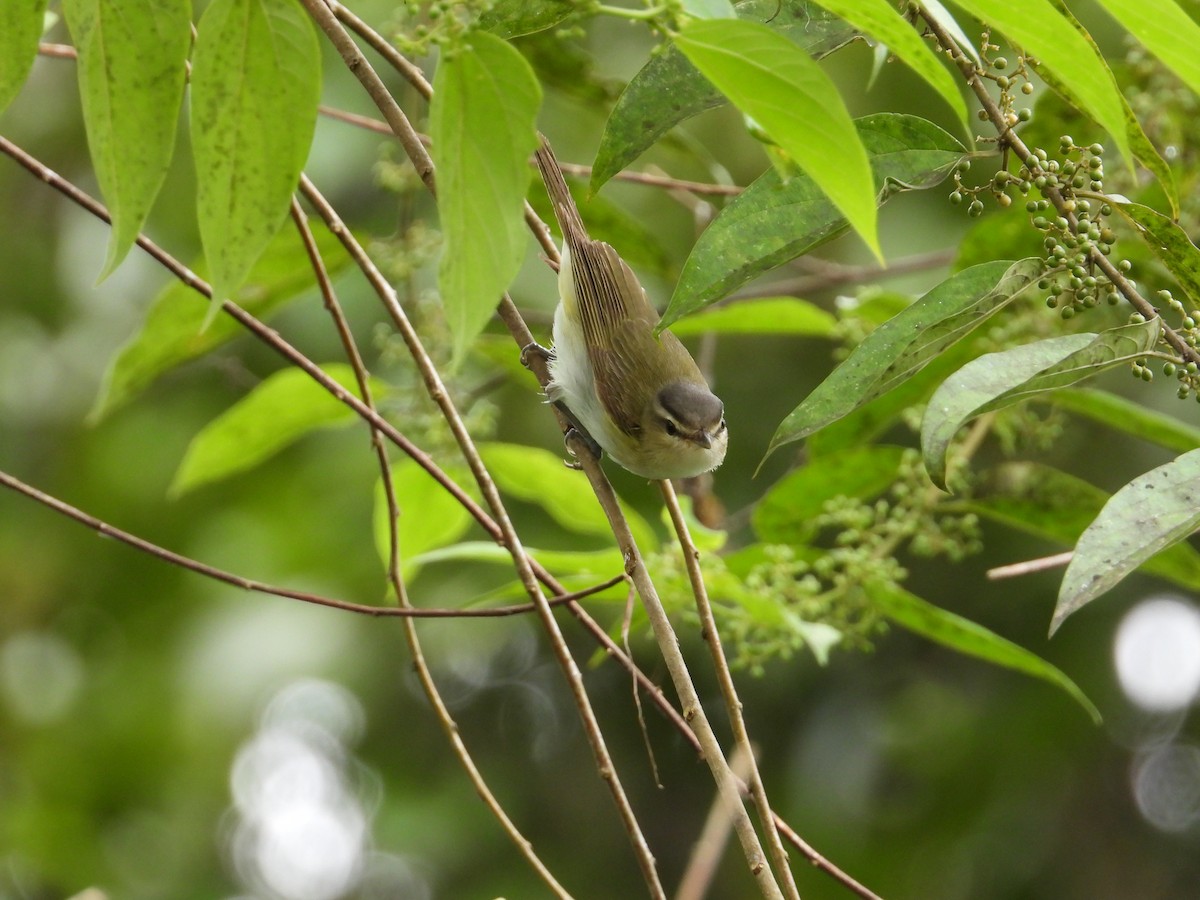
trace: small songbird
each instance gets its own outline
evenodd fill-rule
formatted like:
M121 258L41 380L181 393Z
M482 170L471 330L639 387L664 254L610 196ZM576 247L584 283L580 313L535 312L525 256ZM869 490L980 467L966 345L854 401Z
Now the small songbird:
M660 318L632 271L609 244L590 239L549 144L543 138L535 157L564 237L559 274L560 302L555 312L547 398L569 412L569 416L605 452L631 473L650 479L694 477L719 467L726 454L728 434L722 401L714 395L687 349L671 332L653 333Z

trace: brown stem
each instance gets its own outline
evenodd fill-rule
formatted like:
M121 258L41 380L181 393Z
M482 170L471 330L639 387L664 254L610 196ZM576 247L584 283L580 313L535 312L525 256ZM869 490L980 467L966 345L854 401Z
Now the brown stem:
M660 481L660 489L680 546L699 618L702 636L708 645L734 738L734 753L741 758L746 769L748 786L766 837L768 848L784 891L791 900L799 900L799 895L785 850L776 827L764 785L762 781L742 712L742 708L718 631L699 560L699 553L692 539L680 505L671 481Z
M415 621L410 618L404 621L405 635L417 677L456 757L484 803L536 873L556 897L567 900L570 896L535 852L532 845L508 815L488 785L461 736L461 732L436 684L420 643ZM368 372L331 283L306 217L297 201L293 197L291 213L302 238L325 303L354 372L361 396L368 407L374 409ZM402 611L413 611L400 567L399 522L400 509L386 449L379 429L371 427L371 444L379 466L388 510L388 578Z
M536 606L554 654L567 681L600 773L617 807L651 896L665 898L655 861L613 763L578 669L495 485L431 358L411 325L392 288L333 210L307 178L302 177L301 190L342 242L379 297L415 361L431 398L439 407L502 533L502 543L511 555L518 577ZM355 74L398 137L425 184L435 192L433 162L401 109L324 0L302 0L310 15L338 50L349 69Z
M1040 161L1007 121L1004 112L991 96L983 79L976 70L975 65L962 51L952 37L935 18L922 10L921 14L928 30L943 48L951 52L953 59L999 136L998 140L1012 151L1017 158L1033 173L1040 168ZM1142 316L1148 319L1158 316L1158 310L1137 291L1136 287L1109 258L1093 247L1089 253L1089 261L1102 271L1116 288ZM1167 343L1186 361L1200 363L1200 351L1188 344L1185 338L1163 321L1162 334ZM1055 208L1059 216L1065 217L1073 230L1078 221L1074 211L1066 206L1063 196L1056 187L1048 186L1042 191Z
M491 618L526 614L536 609L531 603L481 609L429 608L398 609L350 602L272 585L232 573L182 555L121 529L40 490L5 472L0 471L0 486L25 496L89 528L102 536L111 538L165 562L244 590L298 601L371 617L416 618ZM553 605L568 605L612 587L626 578L623 573L598 584L576 592L556 594L550 601Z

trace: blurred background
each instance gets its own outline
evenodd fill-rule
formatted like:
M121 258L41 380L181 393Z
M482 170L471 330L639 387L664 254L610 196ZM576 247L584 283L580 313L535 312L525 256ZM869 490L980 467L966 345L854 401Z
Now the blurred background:
M8 491L0 492L0 898L59 898L95 887L112 897L451 898L544 896L545 891L471 790L416 682L399 625L238 590L158 562ZM998 583L985 580L987 568L1064 549L985 525L986 552L960 564L913 562L913 591L1046 657L1078 683L1105 715L1099 728L1060 691L893 630L869 653L835 652L823 668L805 654L737 678L775 808L821 852L885 898L970 898L1179 898L1200 896L1200 616L1194 598L1170 594L1154 579L1136 575L1067 623L1052 642L1045 637L1059 581L1056 571ZM132 403L93 424L87 420L107 366L169 277L138 250L99 286L107 229L5 158L0 165L0 469L115 525L181 553L251 578L364 603L388 603L370 524L376 471L364 428L317 432L255 470L171 500L167 489L191 437L282 362L248 337L168 374ZM422 623L425 650L467 743L501 802L564 884L580 897L641 896L641 880L537 622L519 618ZM376 135L322 118L308 171L354 228L376 239L431 346L444 334L434 306L430 201L408 188L397 150ZM756 336L722 339L712 369L735 438L713 489L729 511L742 511L797 461L783 452L752 477L773 428L833 366L830 341ZM609 663L585 667L587 685L668 886L676 883L713 797L708 771L655 713L645 723L663 782L656 788L624 676ZM590 163L609 103L650 49L644 29L606 20L564 44L549 36L521 42L548 86L542 124L564 161ZM0 122L0 132L93 194L72 62L44 58ZM554 426L509 349L508 365L474 359L453 387L482 397L471 419L483 435L561 451ZM882 211L882 243L890 261L960 247L1001 215L971 220L944 200L949 188L893 198ZM679 141L643 158L680 178L749 180L765 160L730 109L689 122L688 139L712 155L704 164ZM1110 491L1170 456L1169 452L1071 420L1046 457ZM642 272L660 302L696 234L693 213L653 189L613 182L600 195L640 221L662 265ZM897 63L867 89L872 50L858 43L828 60L856 115L886 109L920 114L959 134L948 113ZM185 263L198 258L191 161L184 141L146 231ZM379 327L383 317L360 279L343 274L337 288L377 374L415 392L412 370ZM461 606L507 580L492 566L427 566L410 587L419 606ZM276 314L270 322L315 361L341 358L315 290ZM512 293L544 339L555 300L552 276L533 251ZM325 103L366 115L374 111L326 46ZM513 518L531 545L577 548L535 505L513 501ZM941 265L869 283L915 294L945 278L950 254ZM657 491L609 467L621 495L657 523ZM800 860L795 867L805 900L851 896ZM751 895L736 849L724 863L712 897ZM445 437L413 399L414 434L451 461ZM845 237L819 252L842 265L868 264L866 249ZM683 635L704 697L717 700L697 636ZM667 682L652 645L638 638L633 648L652 678ZM1168 385L1136 392L1138 402L1177 409ZM582 665L595 649L566 617L563 626ZM387 3L354 4L377 25L392 20ZM806 296L829 308L856 285ZM1119 60L1123 45L1098 22L1097 34ZM396 84L403 104L420 120L425 110ZM608 604L596 614L616 622L621 609Z

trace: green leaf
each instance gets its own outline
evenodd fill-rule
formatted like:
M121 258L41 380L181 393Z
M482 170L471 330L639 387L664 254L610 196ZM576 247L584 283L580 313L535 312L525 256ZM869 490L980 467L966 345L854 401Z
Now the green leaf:
M922 427L922 451L928 473L935 484L945 487L945 457L950 440L960 427L974 417L1036 395L1059 389L1118 365L1138 359L1155 346L1161 333L1161 320L1156 317L1145 322L1114 328L1098 334L1086 333L1062 336L982 356L963 367L943 384L929 401Z
M25 82L37 56L39 40L43 30L47 0L5 0L0 6L0 114L4 111Z
M1080 537L1061 586L1050 630L1052 635L1067 617L1111 588L1155 553L1181 542L1200 527L1200 450L1193 450L1136 478L1115 493L1094 521Z
M1167 217L1144 205L1130 202L1114 202L1113 206L1131 222L1145 242L1176 279L1179 287L1191 302L1192 307L1200 306L1200 250L1192 242L1184 229Z
M575 533L611 537L611 531L607 519L587 481L580 473L567 467L562 456L542 449L525 445L497 443L479 444L478 450L492 476L502 491L521 500L538 505L560 526ZM622 508L634 537L640 547L647 549L657 547L659 543L652 528L638 513L622 504Z
M498 0L480 15L476 27L504 39L535 33L554 27L569 18L578 11L578 5L571 0Z
M191 441L168 492L176 497L199 486L226 478L260 464L315 429L346 425L358 421L358 416L299 368L287 368L270 375L244 397L204 427ZM333 364L322 367L328 375L357 397L358 391L353 370L348 364ZM380 397L386 390L385 384L373 382L373 394Z
M1100 0L1100 4L1147 48L1169 68L1195 93L1200 94L1200 61L1195 51L1200 44L1200 27L1174 0Z
M1089 418L1100 423L1178 452L1183 452L1200 447L1200 428L1120 396L1101 390L1082 388L1067 388L1054 393L1048 398L1054 405Z
M673 44L659 49L630 81L616 103L606 123L591 175L591 188L593 193L679 123L706 110L724 105L727 101L720 91L707 81ZM810 7L808 0L743 0L734 5L739 18L764 23L797 44L816 59L846 44L856 34L848 24L821 9Z
M926 401L949 374L971 359L976 352L968 339L950 348L909 379L810 435L805 446L806 453L813 459L841 453L850 448L862 445L879 437L898 421L905 410Z
M418 464L410 459L404 459L391 466L391 478L399 510L397 537L402 577L413 578L429 553L456 542L467 530L473 520L467 510ZM389 511L381 478L376 484L373 524L376 547L385 568L390 562L390 544ZM509 559L507 552L497 547Z
M535 120L541 100L541 88L528 63L514 47L494 36L483 32L470 34L465 45L445 49L436 71L430 114L433 158L437 167L438 205L443 235L443 249L439 270L439 290L454 339L454 359L459 362L470 343L483 329L523 261L527 232L523 215L525 197L533 174L528 162L537 142Z
M178 281L171 281L153 301L141 329L119 350L106 371L99 396L88 418L94 422L127 403L165 372L209 352L243 332L241 326L231 317L219 316L209 328L201 330L206 314L202 298L194 289ZM242 308L260 318L300 294L314 282L310 261L298 235L291 230L278 235L260 258L234 299ZM350 261L340 241L323 227L314 229L313 233L326 267L331 275L347 267ZM205 267L201 260L192 270L204 276Z
M797 257L844 231L847 220L809 175L801 173L784 180L775 168L770 168L732 201L703 232L689 255L663 319L664 326L708 305L756 276ZM942 181L967 152L954 138L936 126L915 116L879 114L858 119L854 124L869 157L881 203L900 190L928 188Z
M197 208L201 240L212 276L213 296L208 323L221 303L238 289L282 225L312 142L321 85L321 58L312 22L295 0L213 0L199 22L191 75L191 132L197 176Z
M1064 691L1086 711L1096 725L1101 723L1100 712L1076 684L1058 668L1029 651L974 622L938 607L895 585L874 584L867 587L868 594L877 607L892 621L914 633L961 653L1044 680Z
M832 314L810 302L789 297L775 297L741 301L707 310L703 313L675 322L670 329L678 336L683 336L709 333L728 334L756 334L813 336L826 337L832 335L836 327L836 319Z
M961 121L967 123L968 113L957 82L914 27L900 13L895 5L885 0L817 0L818 4L884 44L888 52L898 57L940 94Z
M1073 546L1087 527L1100 513L1110 496L1107 492L1065 472L1033 462L1012 462L1000 465L988 471L965 505L966 509L1010 528L1068 547ZM1200 552L1188 544L1180 543L1161 551L1143 563L1143 570L1167 579L1188 590L1200 591Z
M757 536L765 543L805 544L818 530L814 521L821 513L826 502L836 497L871 498L883 492L894 482L905 452L904 448L877 445L852 449L847 452L814 460L787 475L769 490L754 510L752 520Z
M950 277L896 316L876 329L780 424L767 450L768 455L781 445L805 437L903 382L1038 281L1041 267L1040 260L1028 259L1016 262L1002 260L971 267Z
M104 279L119 265L135 242L165 178L172 157L179 112L183 100L188 55L191 45L191 3L187 0L162 0L116 4L107 0L64 0L63 11L78 54L77 70L84 122L96 178L112 219L107 257L99 278Z
M879 260L883 257L878 241L876 200L869 159L836 86L810 56L782 36L763 25L745 20L691 20L673 39L690 61L739 109L765 130L782 150L804 170L837 207Z
M1130 160L1131 154L1120 93L1104 59L1074 25L1061 14L1050 0L956 0L959 6L1005 34L1010 40L1039 61L1038 72L1045 70L1053 74L1069 100L1090 116L1112 136L1123 156Z
M1174 216L1178 217L1180 209L1179 191L1174 171L1164 160L1146 134L1141 124L1113 77L1113 84L1118 93L1132 153L1144 166L1154 174L1166 194ZM1099 46L1062 0L1052 0L1056 8L1084 39L1098 56L1102 56ZM1038 73L1058 95L1069 100L1071 95L1069 86L1055 73L1043 68Z

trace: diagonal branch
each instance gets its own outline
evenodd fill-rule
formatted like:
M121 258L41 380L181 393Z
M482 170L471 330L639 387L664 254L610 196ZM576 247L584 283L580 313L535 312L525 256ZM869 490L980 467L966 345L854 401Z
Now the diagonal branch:
M1001 143L1011 149L1016 157L1032 172L1041 171L1042 163L1006 119L1004 112L990 94L984 80L977 72L974 63L961 49L958 44L936 18L921 9L920 13L926 27L941 47L948 52L977 99L988 120L995 129ZM1104 274L1113 285L1146 320L1159 316L1158 311L1151 302L1141 295L1134 284L1108 257L1094 247L1089 252L1089 261ZM1184 361L1200 363L1200 352L1164 320L1162 324L1162 336ZM1076 214L1056 187L1048 184L1042 193L1053 204L1058 215L1066 219L1073 231L1079 221Z
M417 677L457 759L486 806L544 883L561 900L569 900L570 896L534 850L531 841L523 835L489 787L462 738L461 732L437 686L421 645L414 621L410 618L404 621L405 635ZM304 244L325 303L354 372L363 401L374 410L368 372L331 283L306 217L294 197L290 211ZM379 429L371 428L371 444L379 466L388 509L389 554L387 571L389 581L402 611L413 611L400 567L399 522L400 508L391 471L391 466Z
M302 177L301 190L351 255L379 297L417 365L428 392L441 411L502 533L502 544L509 552L520 580L536 606L552 650L571 691L600 774L616 804L651 896L666 898L653 857L613 763L578 669L495 485L434 364L407 317L393 289L331 207L308 180ZM318 26L322 29L380 109L431 192L435 190L433 163L412 125L365 58L323 0L301 0Z
M688 527L671 481L660 481L660 488L680 546L700 621L702 637L709 647L735 742L734 752L745 767L747 783L767 840L767 845L784 890L790 897L798 899L798 890L771 809L742 712L742 707L718 631L699 562L699 553L691 537Z

